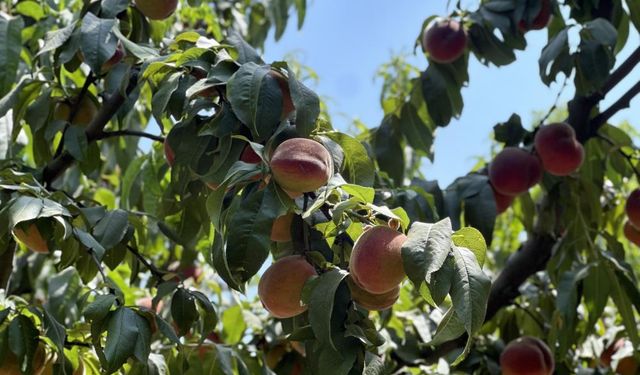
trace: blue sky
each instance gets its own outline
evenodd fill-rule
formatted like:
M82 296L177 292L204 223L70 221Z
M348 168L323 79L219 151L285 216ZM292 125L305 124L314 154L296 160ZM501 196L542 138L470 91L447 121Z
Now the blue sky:
M310 0L304 25L299 32L292 21L283 36L277 43L270 36L265 48L265 61L281 60L287 53L295 53L299 61L315 70L321 79L314 90L327 99L334 127L344 131L356 117L370 127L377 126L383 115L379 102L381 80L374 81L375 71L395 53L412 52L414 43L424 19L432 14L448 15L447 0L393 0ZM517 54L518 60L509 66L500 68L482 66L472 57L470 61L470 83L463 91L465 106L461 117L453 121L448 127L439 129L436 134L434 164L425 161L423 170L427 179L437 179L443 188L457 177L466 174L476 162L475 156L489 156L491 141L491 129L496 123L506 121L513 112L522 116L524 126L529 127L536 111L546 112L554 102L563 79L547 88L539 79L537 59L546 42L546 34L543 30L526 34L529 45L526 51ZM614 101L629 87L640 79L640 67L603 102L605 106ZM631 108L617 114L613 119L613 123L640 118L640 98L631 102ZM420 50L408 60L422 70L428 65L426 59ZM640 43L638 36L634 31L619 61ZM563 92L561 104L571 98L573 91L570 84ZM476 1L463 1L464 4L472 4Z

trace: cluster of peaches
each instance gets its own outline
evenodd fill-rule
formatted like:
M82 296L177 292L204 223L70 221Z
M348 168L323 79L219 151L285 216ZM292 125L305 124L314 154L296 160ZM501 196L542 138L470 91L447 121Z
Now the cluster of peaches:
M511 204L515 197L527 191L542 180L543 170L554 176L567 176L576 171L582 164L584 157L584 148L577 140L573 129L568 123L554 123L539 128L534 139L535 153L516 147L507 147L495 156L489 166L489 178L494 194L498 214L504 212Z

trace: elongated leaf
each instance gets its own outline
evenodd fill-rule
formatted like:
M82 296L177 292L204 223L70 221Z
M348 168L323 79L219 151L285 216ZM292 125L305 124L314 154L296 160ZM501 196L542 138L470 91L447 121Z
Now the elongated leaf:
M0 71L2 71L0 78L0 98L10 91L16 78L22 44L21 32L24 26L23 21L21 17L15 17L7 18L0 14Z
M138 343L141 335L144 337L146 332L140 322L141 321L148 325L147 321L132 310L125 307L120 307L110 316L107 327L107 335L104 353L108 365L107 370L111 373L117 370L126 362L128 358L134 355L138 356L140 349Z
M318 341L326 345L330 345L333 350L337 350L332 337L333 336L331 320L334 306L334 298L339 285L348 274L342 270L335 269L323 274L317 279L314 282L309 304L309 320L314 333Z
M18 366L23 374L31 374L34 372L33 367L33 359L38 343L38 335L39 333L32 320L24 315L18 315L10 322L8 329L8 342L10 350L16 355L18 362Z
M54 50L61 46L70 38L74 31L76 26L76 22L75 21L65 27L57 30L47 32L44 45L38 52L37 55L43 54L43 53Z
M117 39L112 31L115 25L115 19L102 19L97 17L92 13L88 11L82 20L81 33L81 49L85 61L95 74L100 74L103 64L113 56L116 50L117 43Z
M316 93L309 89L301 82L297 80L292 70L288 66L288 85L290 93L296 112L296 129L299 134L304 137L309 136L316 127L316 122L320 113L320 100Z
M430 224L418 222L414 222L409 230L407 237L409 237L402 247L402 255L405 272L414 285L418 288L425 280L428 284L431 278L431 274L441 268L447 257L451 248L451 236L452 232L450 219L446 218L434 224Z
M479 330L484 322L491 283L489 277L483 273L473 252L465 248L452 246L452 251L454 258L455 272L451 290L451 295L453 306L457 314L464 323L465 330L471 335Z
M119 209L107 213L97 224L93 231L93 235L105 249L110 249L122 241L127 231L129 225L127 212Z
M487 246L483 236L478 230L472 227L464 227L452 234L453 243L457 246L466 248L472 251L481 267L484 265L485 258L486 256Z

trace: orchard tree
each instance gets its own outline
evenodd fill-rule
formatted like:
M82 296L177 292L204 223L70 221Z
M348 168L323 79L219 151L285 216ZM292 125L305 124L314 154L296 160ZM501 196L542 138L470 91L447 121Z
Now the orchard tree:
M224 1L174 0L33 1L21 0L0 3L0 278L0 374L412 374L453 372L487 374L638 374L640 355L638 278L640 235L639 151L632 141L639 134L628 124L609 123L640 91L638 81L617 99L609 97L640 61L640 46L623 61L616 61L632 29L640 30L640 3L636 0L484 0L471 9L454 8L450 14L428 17L416 30L416 51L423 51L429 66L421 72L397 59L382 68L384 117L379 126L348 135L334 129L318 96L301 80L301 66L290 61L265 62L259 53L269 32L279 39L294 12L301 28L307 11L305 0ZM469 82L468 61L474 58L487 65L503 66L516 61L515 51L527 48L525 33L546 32L549 40L539 59L539 78L547 85L564 78L576 91L564 110L550 110L538 123L525 127L516 113L495 127L496 156L443 189L421 176L421 160L434 158L432 147L437 128L446 126L463 111L462 88Z

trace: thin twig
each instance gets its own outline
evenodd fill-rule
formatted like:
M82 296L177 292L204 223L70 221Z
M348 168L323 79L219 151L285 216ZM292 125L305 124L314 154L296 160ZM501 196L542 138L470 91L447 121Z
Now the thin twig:
M614 115L619 111L630 106L630 102L636 95L640 94L640 81L634 84L626 93L615 102L606 110L598 115L591 121L591 125L592 131L596 131L604 124Z
M127 249L150 271L155 278L159 280L163 280L163 277L166 272L164 272L160 270L154 265L141 255L137 249L129 245L127 245Z
M96 140L102 140L108 138L123 136L133 136L146 138L162 143L166 140L164 137L140 131L130 130L119 130L115 131L104 131L96 137Z

